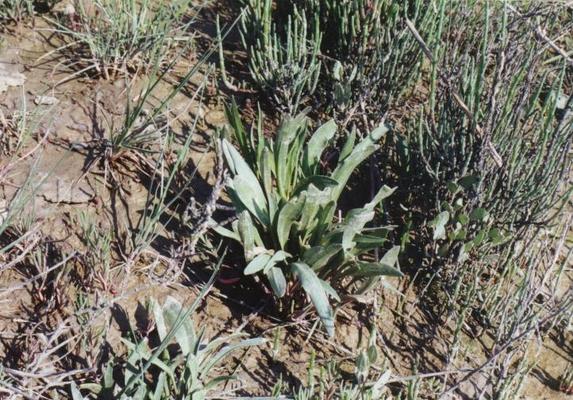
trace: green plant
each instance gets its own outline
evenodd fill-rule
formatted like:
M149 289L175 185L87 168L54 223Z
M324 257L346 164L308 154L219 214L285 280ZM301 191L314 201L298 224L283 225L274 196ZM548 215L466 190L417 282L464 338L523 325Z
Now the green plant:
M372 331L367 345L355 359L355 369L352 379L346 379L342 376L339 363L333 360L328 361L325 365L318 366L313 352L307 369L308 379L305 385L294 389L292 397L295 400L322 400L335 398L342 400L369 400L388 399L392 398L386 386L391 377L391 371L387 370L383 374L373 373L371 366L378 362L378 351L376 347L376 332ZM276 395L285 389L283 381L279 380L272 394ZM376 375L375 380L369 382L365 378Z
M340 197L351 175L378 147L378 142L388 130L383 124L355 145L356 134L349 136L331 173L321 163L322 153L335 135L337 127L334 121L326 122L307 139L307 121L304 113L285 120L278 129L275 140L263 136L261 116L257 131L246 132L235 105L227 111L232 133L238 144L238 150L224 138L220 143L232 178L227 186L238 217L230 230L218 226L218 232L243 244L246 263L245 274L263 274L268 280L276 297L292 297L301 286L310 298L329 334L334 335L333 313L328 298L340 299L332 285L353 287L355 292L363 292L377 282L382 275L401 276L400 272L395 268L399 247L394 247L380 260L364 260L367 253L386 244L386 236L392 227L366 227L375 217L375 208L395 190L384 185L365 207L349 210L344 218L335 217Z
M19 22L24 16L28 15L32 15L34 11L34 0L2 0L0 3L0 22L5 21Z
M165 114L166 110L175 96L183 90L190 80L204 64L206 60L215 49L211 49L183 76L178 84L159 97L159 101L153 101L158 94L162 81L179 60L180 54L171 61L162 71L159 65L155 65L150 74L149 80L133 100L129 90L125 102L124 113L120 122L106 114L102 113L104 124L96 126L94 134L95 138L91 141L82 143L74 143L71 149L79 151L91 150L91 156L87 169L100 162L106 172L115 178L114 171L123 167L129 170L129 165L140 163L151 165L145 156L156 155L161 155L166 145L170 130L170 126ZM206 80L202 82L194 93L190 101L194 100L202 95Z
M366 117L366 131L380 122L394 100L407 90L417 77L421 59L420 47L405 25L405 20L412 20L420 30L431 36L435 35L436 11L444 1L428 2L420 0L399 1L391 0L361 0L341 1L335 0L281 1L274 8L271 0L249 0L243 10L243 22L241 31L244 46L249 55L250 70L254 81L273 96L283 96L291 111L299 105L301 99L307 97L341 121L363 124Z
M321 42L321 35L317 23L309 24L307 18L314 18L301 13L295 6L292 13L285 18L286 22L284 26L277 24L273 18L273 0L247 0L243 11L240 30L243 44L248 54L249 70L256 84L271 97L278 106L289 114L295 113L306 96L311 96L316 89L321 69L321 64L318 58Z
M139 340L123 338L123 342L127 348L125 363L110 361L104 368L101 383L72 384L71 390L73 400L81 400L93 397L83 397L81 390L92 392L100 398L131 399L179 399L202 400L219 384L235 377L214 372L217 367L237 349L263 344L264 339L245 339L235 343L230 343L244 335L239 333L210 340L205 337L205 327L198 332L189 316L194 307L186 310L176 299L169 296L161 307L155 300L150 302L149 309L154 317L155 331L159 340L159 346L152 346L149 336ZM121 369L121 379L117 378L116 369ZM171 345L176 343L176 351Z
M410 122L410 133L407 139L400 138L396 153L408 160L403 166L403 186L420 188L419 193L435 193L434 197L412 198L415 207L433 208L433 240L439 240L436 250L443 259L465 259L470 250L485 257L484 246L502 243L512 244L515 240L524 238L539 225L547 222L571 192L565 183L573 161L567 155L573 140L573 119L569 117L573 109L573 98L563 98L562 91L565 67L545 68L540 50L542 44L530 40L532 32L510 29L520 16L511 15L507 7L500 5L487 5L479 12L468 12L473 3L458 2L446 15L443 10L440 19L440 29L446 39L434 51L431 71L429 99L417 118ZM473 31L460 35L460 26L474 27ZM444 231L446 222L462 226ZM550 12L546 17L548 25L555 16Z
M191 39L187 31L194 19L183 22L189 10L189 1L183 0L172 2L163 0L159 1L145 0L141 1L131 0L98 0L89 3L79 0L74 0L73 7L68 14L53 22L56 27L55 31L66 43L57 50L65 53L70 59L72 68L82 74L90 74L110 79L127 74L150 70L166 63L178 42L187 42Z

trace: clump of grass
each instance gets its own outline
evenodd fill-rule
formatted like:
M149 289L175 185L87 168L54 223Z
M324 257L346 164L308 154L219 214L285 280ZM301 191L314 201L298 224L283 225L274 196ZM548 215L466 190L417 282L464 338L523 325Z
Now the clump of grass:
M34 10L34 0L2 0L0 3L0 22L19 22L26 16L32 15Z
M333 360L328 361L325 365L318 365L315 353L313 352L307 368L308 379L300 387L294 388L292 395L293 400L318 400L334 398L344 400L364 400L387 399L393 398L387 385L392 376L391 371L387 370L383 373L379 373L372 368L380 362L376 343L377 333L373 329L367 344L354 359L355 369L353 374L343 377L339 363ZM273 390L272 396L277 396L288 388L280 378Z
M274 17L272 0L250 0L245 7L241 21L241 28L242 42L248 54L250 72L256 84L260 86L281 110L291 114L296 112L302 102L316 90L321 70L321 63L318 57L322 38L318 23L310 24L307 18L314 18L300 11L294 6L293 12L282 20L287 24L281 27Z
M189 44L192 35L187 31L194 20L187 17L190 9L189 2L185 0L170 1L98 0L89 3L79 0L75 0L71 9L57 21L53 21L56 27L56 32L65 44L58 49L69 58L69 66L81 74L89 74L110 79L125 75L148 71L159 66L170 63L176 47L179 43Z

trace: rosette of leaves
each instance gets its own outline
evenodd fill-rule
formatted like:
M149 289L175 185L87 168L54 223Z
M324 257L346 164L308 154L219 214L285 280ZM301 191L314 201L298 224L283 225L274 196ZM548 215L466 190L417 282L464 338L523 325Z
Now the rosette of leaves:
M321 163L321 156L335 135L338 126L331 120L307 137L307 120L304 113L287 119L279 126L275 140L264 137L259 117L259 128L246 132L235 105L228 111L232 134L236 140L238 148L225 139L220 142L230 172L229 193L238 217L230 229L218 226L217 232L242 243L246 263L245 274L259 274L265 276L277 298L295 295L301 287L309 297L329 334L334 335L334 318L329 299L341 300L333 287L345 287L355 293L362 293L379 281L382 275L402 276L396 266L399 246L391 248L380 260L364 261L364 255L386 244L390 227L366 227L375 218L375 208L395 190L384 185L369 203L360 208L349 210L343 218L335 216L339 199L351 175L378 147L378 141L387 133L387 128L381 125L356 144L356 134L349 135L340 153L337 164L328 173Z
M235 376L215 374L214 370L219 367L223 361L238 349L258 345L265 341L261 338L237 340L244 335L239 333L210 340L205 337L205 328L197 331L189 314L195 307L184 309L180 302L169 296L162 306L155 301L150 302L150 310L154 318L156 332L160 345L151 346L149 336L139 340L121 338L127 349L125 365L111 361L105 366L101 382L95 383L84 383L79 386L72 384L72 400L83 400L93 398L91 394L96 394L98 398L111 398L123 400L134 399L177 399L204 400L209 392L219 384L234 378ZM91 392L85 398L81 391Z

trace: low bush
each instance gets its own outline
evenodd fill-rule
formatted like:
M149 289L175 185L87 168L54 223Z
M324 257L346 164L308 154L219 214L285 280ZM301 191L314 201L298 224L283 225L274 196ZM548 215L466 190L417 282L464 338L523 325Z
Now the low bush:
M410 124L408 139L399 139L398 153L410 161L400 166L404 185L425 195L412 200L425 210L434 209L430 228L436 257L453 261L465 261L470 253L484 257L488 251L497 252L495 245L510 244L528 237L531 231L548 222L572 190L566 186L572 161L569 153L573 139L573 97L563 94L564 66L549 69L544 67L543 43L533 38L534 34L514 27L522 18L505 7L492 6L481 13L469 14L463 1L450 11L454 16L440 18L444 34L458 39L444 41L436 53L431 73L429 101ZM459 26L477 27L473 31L458 37Z
M310 298L329 334L334 334L334 318L328 297L341 300L333 287L342 286L353 289L354 293L363 292L377 282L382 275L401 276L400 272L395 268L399 247L392 247L381 260L363 258L371 251L387 244L387 235L392 227L365 227L375 218L375 208L395 190L384 185L365 207L349 210L343 218L335 215L339 207L339 199L352 173L379 147L378 143L388 130L382 125L356 144L356 135L349 136L335 165L330 172L321 162L321 156L338 129L334 121L327 122L307 138L307 122L304 114L286 119L278 129L275 139L265 138L260 125L258 130L246 131L235 106L228 111L232 134L238 145L238 150L224 138L220 143L232 178L227 187L238 217L231 230L221 227L216 228L218 232L243 244L246 263L245 274L262 274L267 278L275 295L280 298L294 296L301 286Z
M321 63L318 58L321 42L321 34L316 23L309 25L306 14L302 13L295 7L292 14L287 17L285 26L278 26L273 17L273 7L272 0L251 0L246 7L241 22L241 32L243 44L248 53L250 74L255 82L273 101L279 108L288 113L295 113L304 99L313 94L316 90L321 70Z
M435 35L436 11L443 2L436 4L418 0L399 2L394 0L310 1L281 1L274 7L271 0L250 0L245 2L242 19L242 29L243 43L249 55L249 67L254 81L283 109L296 110L304 100L314 105L321 104L322 108L341 122L353 121L362 125L365 117L368 121L367 125L376 126L388 110L389 104L415 81L421 60L421 48L406 26L405 21L411 19L422 32Z

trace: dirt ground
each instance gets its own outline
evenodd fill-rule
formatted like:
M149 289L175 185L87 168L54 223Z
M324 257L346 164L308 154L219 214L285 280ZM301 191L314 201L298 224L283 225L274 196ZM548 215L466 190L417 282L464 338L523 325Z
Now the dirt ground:
M50 35L42 21L38 20L35 28L23 27L0 36L0 63L26 77L24 84L10 87L0 95L0 109L4 115L11 116L25 104L29 115L43 115L34 136L29 139L22 152L40 145L39 158L31 157L10 174L11 179L0 188L0 198L9 199L31 169L42 182L22 212L32 214L37 221L40 234L53 242L59 257L83 251L82 232L74 222L82 212L91 215L100 229L120 229L135 223L146 206L148 186L135 168L119 178L122 189L108 187L101 178L105 173L81 147L92 140L110 123L102 115L121 117L126 97L138 91L127 92L125 81L109 82L72 76L46 39ZM232 283L218 282L193 319L198 326L206 326L208 335L215 336L241 329L250 336L262 336L270 339L267 344L247 351L227 367L238 371L241 380L233 383L237 395L268 395L270 387L281 377L294 386L306 382L310 358L315 352L317 362L340 361L343 370L353 371L355 357L369 338L369 318L379 310L376 322L380 336L378 345L385 358L386 367L396 376L431 373L449 367L444 359L449 327L438 322L434 313L417 300L416 288L406 279L390 282L405 294L401 296L383 288L360 303L345 304L337 312L337 336L330 340L307 320L283 320L274 315L263 293L257 293L244 282ZM146 263L144 258L133 271L113 270L110 275L98 282L91 295L98 296L100 304L107 302L113 307L102 307L90 316L101 326L112 326L105 340L121 352L120 336L122 331L145 323L145 315L137 322L138 311L148 298L154 298L161 302L169 295L188 305L198 294L197 284L208 278L209 270L205 260L197 260L197 270L178 283L162 283L162 264ZM40 279L3 296L0 300L0 350L3 358L15 360L25 355L17 354L17 345L23 341L38 340L37 346L41 347L41 334L72 315L75 305L68 300L79 297L73 276L56 270L49 274L52 281ZM184 137L188 126L198 119L192 143L192 159L198 167L197 196L213 182L214 157L203 153L215 129L225 123L220 91L202 71L192 78L190 86L198 87L205 78L209 81L204 99L189 100L184 91L174 99L166 116L177 121L171 125L177 136ZM565 351L559 338L544 343L537 365L526 383L523 399L566 399L572 397L558 390L559 376L571 360L571 351ZM0 275L3 286L10 287L31 279L37 271L4 271ZM466 355L467 364L477 363L484 351L479 338L472 339L466 334L466 348L473 350ZM96 359L88 344L77 342L78 365L87 365ZM474 398L481 382L478 377L464 388L467 398ZM48 105L36 104L40 95L57 99L57 103ZM159 97L169 89L173 82L165 82L155 94ZM272 345L277 334L283 340L278 350ZM173 232L163 232L166 250ZM570 333L564 336L570 349L572 337ZM189 67L183 63L177 67L182 71ZM144 82L135 81L131 87L136 88ZM248 95L243 95L243 104L247 103ZM53 283L61 279L61 286Z

